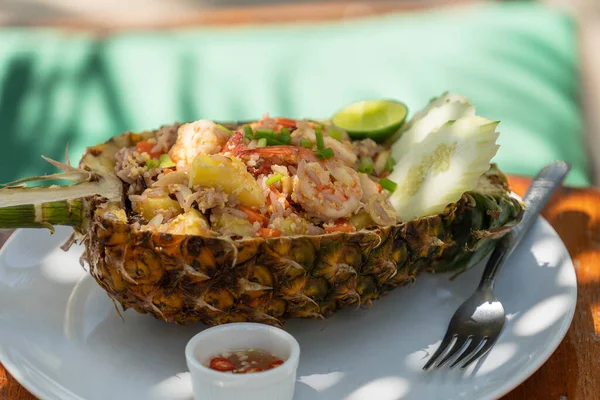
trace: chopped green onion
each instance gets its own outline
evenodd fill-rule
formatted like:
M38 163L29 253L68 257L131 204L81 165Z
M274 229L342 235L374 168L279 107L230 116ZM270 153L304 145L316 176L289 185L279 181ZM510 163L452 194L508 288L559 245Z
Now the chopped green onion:
M267 145L271 146L278 145L287 145L291 143L291 137L289 134L281 133L278 134L275 130L257 130L254 135L254 139L260 139L264 138L267 142Z
M383 187L382 188L390 192L394 192L396 189L398 185L398 184L386 178L383 178L379 180L379 184Z
M272 136L277 135L277 132L275 130L267 129L257 129L255 133L255 134L268 135Z
M280 130L280 133L283 134L289 135L290 134L290 130L286 127L282 127Z
M388 158L386 160L384 171L391 172L392 172L396 164L396 160L391 156L388 156Z
M328 128L327 130L327 134L331 137L336 140L341 141L343 137L343 133L340 131L334 128Z
M154 169L158 167L159 167L160 163L158 160L154 159L150 159L146 161L146 167L149 169Z
M172 160L168 154L161 154L159 158L159 166L163 168L175 167L176 165Z
M281 174L275 174L267 179L266 181L266 185L269 186L275 183L280 181L283 177L283 175Z
M289 145L291 142L291 137L289 134L279 133L281 134L277 135L277 139L281 142L286 145Z
M310 140L306 139L302 139L300 142L300 144L302 147L309 148L309 149L313 147L313 142Z
M274 138L276 133L274 131L264 130L257 130L255 133L255 139L264 139L267 141L267 145L272 145L279 144L274 142L276 141Z
M315 128L315 132L316 142L318 150L322 150L326 148L325 147L323 136L322 129L319 125Z
M361 159L360 162L358 170L363 173L367 174L368 175L372 174L374 170L374 163L372 158L367 156Z
M324 149L316 151L315 154L318 158L323 159L327 159L332 157L335 155L334 151L330 148L324 148Z
M252 128L249 126L251 125L244 125L243 129L244 133L244 135L247 139L252 140L254 139L254 134Z
M216 127L221 130L229 134L230 135L231 135L234 133L229 129L220 124L216 124Z
M265 138L260 138L257 143L257 147L262 148L267 146L267 139Z

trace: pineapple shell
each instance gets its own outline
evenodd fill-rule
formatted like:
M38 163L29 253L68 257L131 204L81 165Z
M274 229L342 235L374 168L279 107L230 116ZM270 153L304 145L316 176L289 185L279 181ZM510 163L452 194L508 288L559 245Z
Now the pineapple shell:
M149 313L162 320L182 324L200 321L208 325L247 321L279 325L289 318L327 318L343 307L369 306L372 302L396 287L412 283L420 272L448 272L467 267L473 255L480 255L491 248L490 241L499 238L522 218L522 203L510 196L505 176L493 164L474 191L465 193L457 203L449 205L441 214L409 221L395 226L348 233L272 238L244 238L190 236L142 231L128 221L122 206L122 200L90 199L91 221L83 230L85 253L93 277L123 309L132 308L142 313ZM152 135L148 132L140 135L128 133L89 149L82 159L79 167L91 171L112 172L115 152L123 146L129 146Z

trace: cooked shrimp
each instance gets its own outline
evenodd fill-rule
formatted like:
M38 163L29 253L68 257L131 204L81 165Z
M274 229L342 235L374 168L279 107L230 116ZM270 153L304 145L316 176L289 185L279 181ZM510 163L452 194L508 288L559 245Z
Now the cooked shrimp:
M357 172L351 168L338 161L329 161L324 164L317 162L307 162L302 160L298 165L297 175L294 179L294 188L291 199L298 203L307 211L316 217L325 221L347 217L358 209L362 195L362 190Z
M396 212L384 193L381 192L379 186L366 175L367 174L359 173L360 182L363 193L361 200L365 205L365 210L378 225L385 226L394 225L397 221Z
M390 226L397 223L398 219L396 211L389 201L387 197L384 193L379 193L369 198L365 206L365 209L376 223L381 226Z
M269 114L265 112L262 116L261 120L255 123L251 124L254 130L261 129L275 129L277 125L277 122L275 118L271 118Z
M354 152L351 142L341 142L328 136L324 135L324 146L331 148L334 152L336 158L342 160L347 165L351 166L355 164L357 160L357 156ZM298 124L298 129L292 133L292 137L298 142L303 139L306 139L316 143L316 138L314 129L308 123L300 122Z
M301 160L314 161L318 160L312 151L305 148L285 145L281 146L272 146L250 149L243 145L238 145L231 153L235 156L243 160L248 167L248 171L256 177L270 172L273 165L291 166L295 167Z
M229 134L225 131L218 128L216 124L211 121L205 120L201 120L185 124L179 128L176 142L170 150L169 155L178 168L184 168L190 166L194 158L198 155L211 155L220 152L229 139Z
M318 161L313 151L302 147L283 145L280 146L271 146L238 151L238 156L242 157L246 155L257 155L263 159L269 159L275 164L298 164L301 160L314 161Z
M368 175L363 173L359 173L360 183L361 187L363 191L363 195L360 201L366 202L371 197L380 193L380 190L378 186L374 181L370 179Z

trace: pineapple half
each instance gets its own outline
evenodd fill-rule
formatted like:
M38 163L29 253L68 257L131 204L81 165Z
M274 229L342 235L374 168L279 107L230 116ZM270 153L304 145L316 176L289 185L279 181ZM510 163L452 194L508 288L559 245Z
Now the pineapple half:
M114 174L115 154L118 150L154 136L159 131L139 133L126 133L86 150L78 169L56 163L66 173L37 179L65 178L79 182L68 187L40 188L6 187L0 193L0 228L73 226L74 234L66 245L79 241L85 245L84 260L88 261L90 273L111 298L125 309L132 308L141 313L149 313L162 320L181 324L199 322L214 325L237 321L250 321L279 325L286 319L298 317L324 318L347 306L366 306L396 287L412 283L420 272L437 272L456 271L466 267L490 248L491 241L503 235L520 220L523 210L521 203L510 195L505 176L493 165L480 178L478 188L463 194L459 201L449 205L439 214L412 220L391 227L315 236L234 239L227 237L209 237L141 231L128 220L121 181Z

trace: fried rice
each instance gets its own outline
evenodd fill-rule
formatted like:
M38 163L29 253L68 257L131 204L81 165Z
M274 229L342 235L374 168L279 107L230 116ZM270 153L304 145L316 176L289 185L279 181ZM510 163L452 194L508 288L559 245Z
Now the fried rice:
M130 217L144 229L175 233L224 236L262 236L271 237L346 232L396 224L399 220L388 200L389 193L377 182L391 173L389 152L371 139L351 141L346 133L334 127L310 121L264 116L260 121L228 128L210 121L203 120L181 125L177 124L162 127L152 138L121 149L116 154L116 174L123 181L130 204Z

